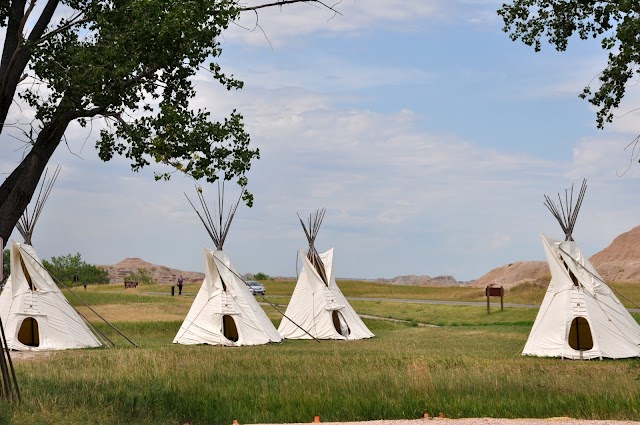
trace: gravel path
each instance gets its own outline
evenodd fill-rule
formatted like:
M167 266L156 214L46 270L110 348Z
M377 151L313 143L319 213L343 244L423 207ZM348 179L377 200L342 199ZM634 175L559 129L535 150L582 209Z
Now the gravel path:
M327 425L584 425L640 425L640 422L632 421L600 420L585 420L562 417L560 418L536 419L505 419L483 418L447 419L434 418L429 420L425 419L407 420L379 420L359 422L321 422ZM289 425L309 425L309 423L304 424L286 424ZM257 425L268 425L266 424L254 424Z

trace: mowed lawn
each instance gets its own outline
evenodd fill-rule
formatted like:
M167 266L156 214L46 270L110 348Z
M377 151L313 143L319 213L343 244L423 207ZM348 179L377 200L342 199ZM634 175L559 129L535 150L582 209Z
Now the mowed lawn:
M171 343L200 285L186 285L183 297L171 297L167 286L152 285L125 290L118 284L75 291L97 311L140 345L137 349L130 346L70 296L71 301L118 344L118 349L76 350L42 354L26 359L14 359L22 394L22 403L0 407L0 423L199 424L263 423L310 422L318 414L323 422L422 417L426 412L435 417L442 411L447 417L547 417L568 416L577 418L637 420L640 416L640 360L574 361L524 357L520 354L538 310L494 307L488 316L484 306L451 306L398 303L384 300L351 302L360 314L400 319L406 322L364 319L377 337L360 341L291 341L263 346L235 348L175 345ZM365 282L338 282L346 295L358 297L484 301L482 289L402 287ZM506 303L539 303L544 295L544 285L533 285L507 292ZM266 282L268 300L284 310L293 282ZM616 286L630 299L639 300L638 284ZM277 327L281 315L265 302L262 306ZM439 325L428 328L419 324Z

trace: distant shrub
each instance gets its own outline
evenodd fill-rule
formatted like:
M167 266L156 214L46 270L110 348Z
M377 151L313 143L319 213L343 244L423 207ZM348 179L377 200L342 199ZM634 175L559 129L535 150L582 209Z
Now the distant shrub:
M254 273L253 278L256 280L271 280L271 277L268 275L262 272L259 272L255 274Z
M132 281L137 282L140 284L154 284L156 283L151 276L148 270L143 268L137 268L139 269L135 272L130 273L124 277L124 281Z

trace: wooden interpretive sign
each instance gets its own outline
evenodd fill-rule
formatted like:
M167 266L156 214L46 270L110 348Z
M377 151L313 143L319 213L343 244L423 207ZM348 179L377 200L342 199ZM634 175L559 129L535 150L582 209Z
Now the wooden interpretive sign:
M490 314L490 297L500 297L501 310L504 310L504 305L503 301L504 293L504 289L501 285L500 287L487 286L485 289L485 294L487 298L487 313Z

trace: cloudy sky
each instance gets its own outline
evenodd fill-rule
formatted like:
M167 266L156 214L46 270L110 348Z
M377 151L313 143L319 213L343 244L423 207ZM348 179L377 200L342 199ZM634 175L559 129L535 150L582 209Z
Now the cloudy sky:
M245 82L243 91L228 93L206 74L197 76L198 97L193 103L223 117L235 107L243 113L254 144L262 153L249 174L249 189L255 196L254 208L239 207L225 247L239 271L290 276L296 275L296 251L307 244L296 213L304 217L319 207L327 210L316 244L320 252L335 246L337 277L388 278L400 275L452 275L460 280L476 279L491 269L518 260L543 260L540 233L561 238L561 228L543 205L543 194L554 195L587 177L589 188L573 235L589 256L607 246L615 236L638 225L640 168L625 148L640 131L633 109L640 105L638 91L630 89L615 122L604 131L595 128L595 110L577 96L605 65L606 55L595 42L573 42L564 54L546 46L541 53L508 39L495 12L503 0L344 0L336 6L341 16L311 5L298 5L261 11L257 28L254 14L248 13L224 34L222 68ZM214 247L183 194L195 195L193 182L177 175L168 182L154 182L153 168L134 174L123 158L101 163L93 147L98 131L74 127L67 132L68 146L61 146L51 163L63 169L35 232L34 245L42 258L79 252L88 263L113 264L127 257L138 257L153 263L197 272L203 269L202 248ZM0 173L8 174L21 159L23 146L7 131L0 136ZM217 196L216 186L203 186L205 197L213 204Z

